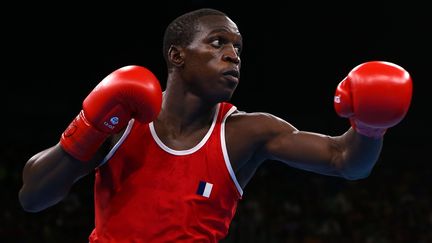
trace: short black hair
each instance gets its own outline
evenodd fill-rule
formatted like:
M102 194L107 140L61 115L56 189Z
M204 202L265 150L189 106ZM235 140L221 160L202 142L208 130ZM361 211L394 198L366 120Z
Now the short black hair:
M186 13L178 17L171 22L167 27L164 34L163 41L163 56L168 65L168 52L169 48L173 45L186 46L192 42L194 37L197 30L198 22L199 18L212 15L227 16L224 12L214 9L210 8L203 8L195 10Z

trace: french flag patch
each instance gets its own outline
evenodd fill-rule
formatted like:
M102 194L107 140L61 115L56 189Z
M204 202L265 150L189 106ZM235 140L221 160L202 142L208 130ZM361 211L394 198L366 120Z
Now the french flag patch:
M208 182L202 181L200 181L198 187L197 194L203 196L207 198L209 198L212 190L213 184Z

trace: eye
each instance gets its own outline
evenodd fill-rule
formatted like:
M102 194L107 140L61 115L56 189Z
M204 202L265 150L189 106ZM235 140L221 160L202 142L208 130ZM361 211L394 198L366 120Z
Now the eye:
M234 45L234 47L236 51L236 52L239 56L242 50L242 46L240 45Z
M214 38L216 39L213 39L210 43L213 47L218 48L222 47L225 43L223 39L219 38Z
M221 48L231 43L227 39L220 37L218 37L212 40L211 39L210 45L214 47L215 48ZM242 45L238 43L232 43L233 46L235 50L238 55L240 54L242 49Z

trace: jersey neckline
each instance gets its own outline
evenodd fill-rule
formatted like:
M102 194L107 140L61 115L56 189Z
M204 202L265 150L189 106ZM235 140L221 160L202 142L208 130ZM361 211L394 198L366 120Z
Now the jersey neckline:
M175 155L186 155L191 154L197 151L207 142L211 135L214 129L220 109L220 102L217 106L216 112L215 112L212 123L209 129L205 135L198 144L191 148L190 149L180 150L173 149L168 146L162 142L160 138L158 136L156 131L155 130L154 123L150 121L149 125L150 131L153 138L160 148L169 153Z

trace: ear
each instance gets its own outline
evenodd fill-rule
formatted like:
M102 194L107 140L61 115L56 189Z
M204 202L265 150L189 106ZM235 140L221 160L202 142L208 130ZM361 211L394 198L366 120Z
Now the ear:
M173 45L169 48L168 53L168 57L170 62L175 66L179 67L183 65L184 61L184 56L183 49L180 47Z

